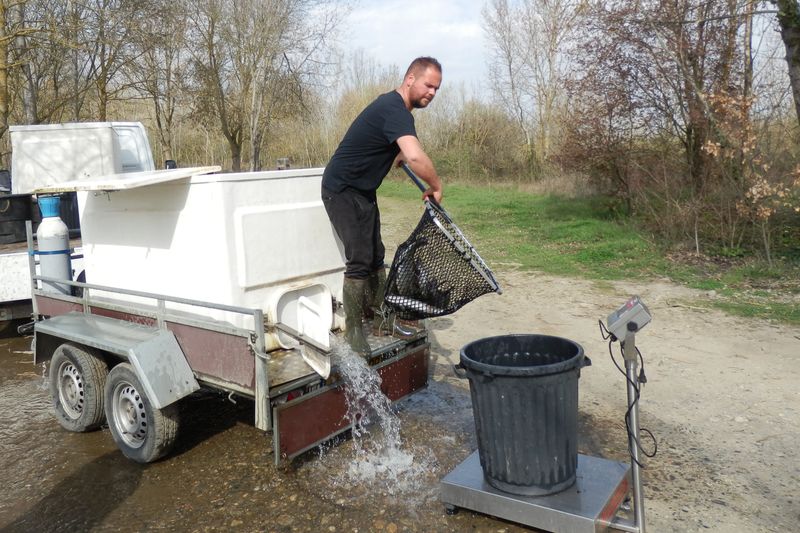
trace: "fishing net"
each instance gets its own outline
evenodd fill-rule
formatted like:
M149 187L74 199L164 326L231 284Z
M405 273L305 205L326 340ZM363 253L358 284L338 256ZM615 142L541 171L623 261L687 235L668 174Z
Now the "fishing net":
M501 291L490 270L444 210L434 202L426 201L426 208L418 225L411 235L396 251L387 279L384 305L402 319L414 320L451 314L474 299L486 293Z

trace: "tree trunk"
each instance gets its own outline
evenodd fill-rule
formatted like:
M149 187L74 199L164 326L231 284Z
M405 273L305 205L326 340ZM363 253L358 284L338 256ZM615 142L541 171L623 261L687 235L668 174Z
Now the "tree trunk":
M34 124L38 123L38 114L36 96L30 64L24 57L19 57L20 66L23 76L22 98L24 118L26 124ZM18 55L25 54L28 45L26 37L24 33L25 23L25 4L21 2L15 6L15 12L16 22L22 30L15 37L15 43Z
M769 268L773 268L773 264L771 254L770 239L768 227L768 220L763 220L761 223L762 237L765 253Z
M241 156L242 148L241 143L237 143L234 139L228 137L228 142L231 155L231 169L233 172L237 172L241 171Z
M7 6L5 1L0 1L0 163L4 168L8 168L8 151L5 146L10 146L6 134L8 130L8 121L10 109L8 80L9 38L7 20Z
M743 77L743 95L745 99L749 98L752 94L753 78L753 45L752 41L753 35L753 4L748 3L745 9L745 15L743 43L744 54Z
M107 111L109 96L108 98L107 81L104 77L105 73L102 73L96 84L98 96L98 121L103 122L107 121Z
M250 170L253 171L259 171L263 168L260 160L262 145L261 147L263 137L261 132L257 132L254 134L252 134L251 143Z
M796 0L772 0L778 6L778 13L777 17L780 26L781 36L785 46L789 77L795 106L796 116L800 124L800 8Z
M158 135L164 161L174 159L172 148L173 143L172 132L172 116L171 109L167 113L160 102L159 97L154 91L152 98L154 105L154 112ZM167 95L167 100L170 98Z
M172 135L171 128L165 128L159 124L159 136L163 159L165 160L174 160L172 148Z

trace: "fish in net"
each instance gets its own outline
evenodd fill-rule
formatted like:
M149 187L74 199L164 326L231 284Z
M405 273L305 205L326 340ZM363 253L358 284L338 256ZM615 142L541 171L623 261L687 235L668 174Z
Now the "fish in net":
M402 319L414 320L450 314L480 296L490 292L502 292L491 271L441 206L426 199L426 208L418 225L409 238L397 248L387 279L384 305Z

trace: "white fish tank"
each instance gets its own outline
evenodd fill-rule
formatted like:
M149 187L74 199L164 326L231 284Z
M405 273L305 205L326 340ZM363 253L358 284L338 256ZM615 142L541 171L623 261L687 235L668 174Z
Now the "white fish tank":
M333 299L340 300L344 263L342 247L329 221L320 197L322 168L236 173L211 173L219 167L129 173L62 184L53 190L78 190L86 282L95 284L242 307L262 309L268 321L281 322L327 346L329 331L342 325L342 318L333 312ZM230 323L236 327L253 328L252 316L168 302L167 307ZM115 294L113 298L137 301L136 297Z

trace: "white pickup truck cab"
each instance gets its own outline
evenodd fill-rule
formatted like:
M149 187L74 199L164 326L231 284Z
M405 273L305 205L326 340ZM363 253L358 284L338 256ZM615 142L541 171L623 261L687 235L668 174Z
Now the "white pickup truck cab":
M39 125L16 125L10 127L12 149L11 164L11 190L0 193L0 305L0 323L31 316L31 283L25 242L25 220L33 220L35 231L39 216L35 193L37 189L66 182L129 172L151 171L155 169L152 152L144 126L138 122L89 122ZM75 238L79 233L77 198L74 192L63 196L61 216ZM78 276L82 270L79 259L75 265L74 277Z

